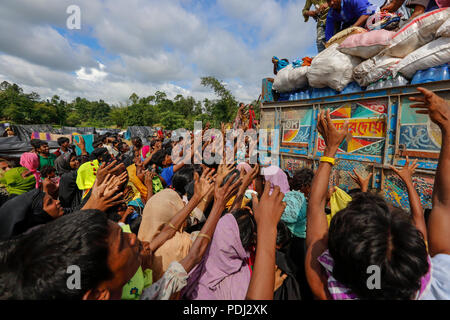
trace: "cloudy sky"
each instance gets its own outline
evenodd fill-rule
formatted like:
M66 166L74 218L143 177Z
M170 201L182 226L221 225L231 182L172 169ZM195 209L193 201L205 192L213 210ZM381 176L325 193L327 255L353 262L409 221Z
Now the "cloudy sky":
M214 76L223 81L238 99L247 102L259 97L262 78L272 76L271 56L293 59L315 55L315 22L304 23L301 13L305 1L277 0L68 0L1 0L0 6L0 79L19 84L28 92L35 91L45 98L56 94L67 100L80 96L93 100L102 99L110 103L125 103L132 92L136 92L139 96L148 96L159 90L164 90L171 98L177 94L190 95L198 99L213 96L210 90L200 85L200 76ZM68 30L66 22L70 15L65 12L70 5L77 5L81 10L81 30Z

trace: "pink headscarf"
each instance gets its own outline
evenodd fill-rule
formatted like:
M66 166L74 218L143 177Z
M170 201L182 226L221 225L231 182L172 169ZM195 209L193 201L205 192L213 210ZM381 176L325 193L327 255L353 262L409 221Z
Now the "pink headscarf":
M290 191L290 187L288 181L287 175L277 166L269 166L271 167L264 168L263 171L264 176L266 181L271 182L272 185L269 194L272 194L274 186L278 186L280 187L280 191L285 194Z
M241 171L241 169L244 169L246 173L247 173L252 170L251 166L247 163L246 162L242 162L237 165L237 170ZM253 190L255 190L255 181L252 181L252 182L248 188L248 189Z
M37 170L39 166L39 158L37 154L33 153L23 153L20 159L20 164L21 166L26 168L35 176L36 182L36 188L39 188L40 184L40 172L38 171Z

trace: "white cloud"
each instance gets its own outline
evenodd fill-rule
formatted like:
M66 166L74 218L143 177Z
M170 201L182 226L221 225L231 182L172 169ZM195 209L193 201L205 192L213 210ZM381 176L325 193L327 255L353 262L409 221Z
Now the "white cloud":
M132 92L145 96L152 94L157 90L163 90L171 97L177 94L190 95L198 99L215 97L210 89L200 85L200 76L214 76L224 81L237 99L247 102L257 98L260 92L262 78L272 76L271 56L275 55L291 59L315 53L308 50L315 42L315 23L304 23L300 13L304 3L289 1L282 4L275 0L218 0L215 4L208 1L176 0L159 1L155 0L41 0L18 0L0 4L0 29L10 31L0 33L0 78L18 83L25 88L36 91L43 96L59 95L71 99L77 96L117 103L126 100ZM70 31L65 38L55 28L64 28L67 15L64 10L72 3L81 7L82 27L81 31ZM104 50L73 42L72 38L81 39L85 36L93 37Z

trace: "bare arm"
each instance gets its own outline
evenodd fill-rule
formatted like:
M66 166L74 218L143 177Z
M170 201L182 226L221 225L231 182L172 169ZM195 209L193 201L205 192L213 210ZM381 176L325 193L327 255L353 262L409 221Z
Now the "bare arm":
M271 183L267 182L259 205L255 195L253 195L253 203L255 219L257 224L257 246L254 269L250 282L246 297L247 300L273 300L275 281L275 258L277 230L277 225L286 206L282 201L284 196L277 185L270 196L269 193L271 187Z
M195 190L194 195L185 207L178 212L171 220L170 223L165 226L158 235L153 238L150 243L150 247L153 253L154 252L169 239L173 237L177 231L181 229L181 227L189 215L197 206L203 197L203 196L207 194L213 183L212 170L205 170L203 173L201 178L199 178L197 173L194 174L195 184Z
M407 188L410 205L413 222L416 227L423 235L426 242L427 240L427 233L425 220L424 215L424 211L421 203L420 198L415 188L412 180L412 176L415 171L417 167L417 158L410 166L408 156L404 167L400 170L392 166L391 165L391 169L405 182Z
M362 17L361 15L355 23L354 23L353 27L359 27L364 26L366 22L369 17L368 15L362 15Z
M305 262L305 269L308 282L315 296L320 299L326 299L329 295L326 284L326 278L323 270L317 259L327 249L328 233L328 225L324 209L326 204L327 191L332 165L326 162L320 162L318 170L314 177L311 187L311 193L308 205L307 214L306 246L307 250ZM324 111L321 111L318 118L318 129L325 141L326 147L324 154L325 157L335 158L336 153L340 144L348 134L348 123L345 123L343 130L338 131L333 124L328 110L325 118Z
M192 246L188 254L180 263L188 274L192 269L192 268L200 262L209 244L209 238L212 238L217 224L225 208L225 205L229 200L237 191L241 181L240 179L232 185L230 184L234 179L232 176L223 187L219 187L223 180L217 179L215 186L215 198L213 208L208 218Z
M418 108L417 113L429 115L431 120L440 127L442 134L442 145L437 169L435 179L433 194L433 206L429 220L428 229L428 241L430 254L433 256L440 253L446 254L450 254L450 238L447 231L450 230L450 138L450 107L449 103L432 92L419 86L418 90L423 94L423 97L415 98L410 98L410 100L420 102L420 103L411 106L411 108Z

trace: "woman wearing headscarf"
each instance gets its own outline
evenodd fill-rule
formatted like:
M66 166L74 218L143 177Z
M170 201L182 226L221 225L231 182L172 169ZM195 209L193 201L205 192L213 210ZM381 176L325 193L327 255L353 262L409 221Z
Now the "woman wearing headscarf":
M169 189L164 189L149 199L144 209L141 223L138 234L138 238L142 241L150 242L159 232L184 206L184 203L176 191ZM156 281L161 278L164 273L172 262L182 260L188 253L192 245L191 235L179 229L174 237L164 243L154 254L152 264L153 279Z
M280 187L280 191L285 194L290 191L290 187L289 185L287 176L285 172L277 166L271 166L266 168L265 169L264 167L262 172L265 177L265 180L271 183L271 188L269 194L272 194L274 186L278 186Z
M189 276L188 283L182 293L184 298L191 300L244 300L249 286L252 270L251 248L254 244L256 225L252 220L251 216L242 212L246 209L241 209L232 214L226 214L219 220L210 245L199 265L192 270Z
M75 154L71 153L66 153L57 158L55 162L55 166L57 170L61 177L59 183L59 190L58 197L60 201L62 206L66 208L73 208L77 206L81 203L82 191L78 187L76 183L77 174L77 170L80 165L78 158Z
M77 172L76 182L78 189L83 191L83 198L87 194L94 184L96 177L97 171L99 167L101 162L109 162L111 157L106 148L97 148L91 153L90 157L90 161L85 163L80 166Z
M72 172L74 170L78 169L79 165L80 167L80 162L76 154L68 152L68 153L63 154L56 159L55 162L55 169L56 169L59 176L61 176L66 173Z
M21 234L38 225L44 224L63 215L64 211L59 202L60 201L55 200L47 194L39 189L33 190L18 196L6 202L0 209L0 241L6 240Z
M39 182L40 176L39 172L36 170L39 163L37 155L32 153L24 153L21 157L20 164L23 166L10 169L6 171L0 181L5 186L7 191L9 195L9 199L25 193L39 187Z
M40 173L38 170L40 164L38 155L35 153L30 153L23 153L20 159L20 165L25 168L27 168L30 172L35 178L35 188L39 188L41 181Z

